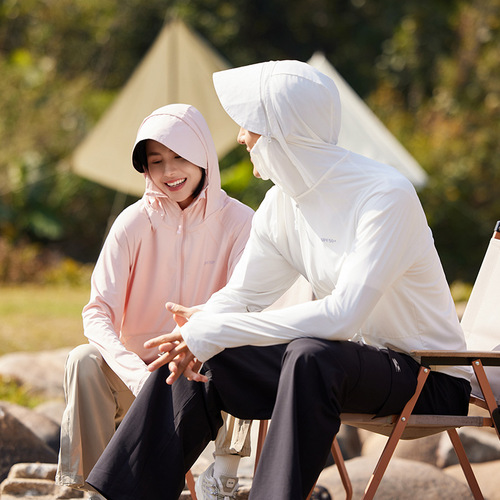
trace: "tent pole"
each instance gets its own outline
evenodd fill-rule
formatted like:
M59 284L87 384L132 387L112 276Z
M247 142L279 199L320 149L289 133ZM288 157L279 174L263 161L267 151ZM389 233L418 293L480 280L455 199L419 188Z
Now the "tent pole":
M127 194L119 191L115 191L115 195L107 221L106 231L105 232L102 243L103 245L111 227L118 215L122 212L125 207L126 202L127 198Z

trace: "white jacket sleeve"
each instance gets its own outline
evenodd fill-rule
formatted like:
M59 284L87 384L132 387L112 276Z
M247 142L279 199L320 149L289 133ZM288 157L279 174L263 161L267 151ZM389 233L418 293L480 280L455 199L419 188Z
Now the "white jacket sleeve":
M254 215L249 239L228 283L225 287L212 295L202 309L205 312L215 313L228 312L249 312L262 311L283 295L298 278L299 274L283 257L266 237L262 235L262 230L266 225L266 212L260 209Z
M132 249L131 249L124 230L116 223L112 228L107 238L93 272L91 283L91 295L89 303L83 309L84 334L88 338L90 343L96 346L106 362L136 397L149 375L145 362L135 353L127 350L119 339L118 334L123 316L127 291L127 286L130 273Z
M244 310L243 304L249 304L248 311L255 305L269 304L269 297L273 295L269 288L283 281L289 266L266 239L258 236L259 231L253 231L248 245L231 281L214 299L214 307L208 302L204 310L194 315L182 329L182 334L191 350L201 361L205 361L226 348L247 345L269 345L289 342L298 337L317 337L335 340L348 340L357 332L377 303L386 288L405 273L418 256L420 240L429 241L430 235L417 198L408 197L406 192L392 192L387 195L381 195L367 201L360 211L353 244L345 259L334 290L324 298L279 310L256 312L223 312L229 310ZM229 299L230 305L225 309L220 304ZM267 299L262 301L261 294ZM239 302L240 308L234 307Z

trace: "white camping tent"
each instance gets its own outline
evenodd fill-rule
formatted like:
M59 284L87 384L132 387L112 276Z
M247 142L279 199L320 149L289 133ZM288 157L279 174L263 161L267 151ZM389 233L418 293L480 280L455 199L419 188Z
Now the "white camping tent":
M132 167L131 152L137 131L142 121L150 112L166 104L178 102L195 105L204 116L212 134L220 158L236 145L238 127L224 111L217 98L212 81L212 73L228 68L227 63L202 40L179 21L173 21L165 26L148 52L113 103L101 119L74 152L70 160L73 169L77 174L122 192L140 196L144 191L144 178Z
M316 52L308 63L330 77L336 83L340 94L342 110L341 126L338 144L343 147L357 153L362 154L373 159L393 166L409 178L416 188L424 186L427 180L427 174L416 161L355 92L322 54Z
M124 193L142 195L144 188L144 178L133 169L131 162L131 150L137 130L143 118L155 109L169 103L180 102L195 105L205 117L212 134L220 158L236 145L237 126L224 111L216 95L212 81L212 73L228 68L228 64L203 41L180 21L174 21L164 26L155 42L111 106L90 133L76 149L70 160L73 170L80 175ZM339 144L346 148L392 165L408 177L417 188L425 184L426 174L417 163L335 70L322 54L315 54L308 62L333 79L338 85L342 103L342 122Z

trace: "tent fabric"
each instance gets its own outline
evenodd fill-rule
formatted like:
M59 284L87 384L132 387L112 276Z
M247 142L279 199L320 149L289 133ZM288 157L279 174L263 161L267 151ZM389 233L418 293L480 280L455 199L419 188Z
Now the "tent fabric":
M210 128L219 158L235 147L238 127L224 111L217 98L212 82L212 73L230 67L217 53L180 21L172 21L164 27L148 52L108 110L74 152L70 161L74 172L98 183L125 193L139 196L143 194L145 185L143 176L132 167L131 155L137 131L143 119L156 109L167 104L182 103L193 105L203 114Z
M410 154L392 134L321 53L315 53L308 63L332 79L337 86L340 95L342 111L341 124L338 145L357 153L390 165L396 168L412 182L417 189L423 187L427 180L427 174Z
M143 119L154 110L167 104L182 103L193 105L203 114L210 128L219 158L235 147L238 127L223 109L216 95L212 80L212 74L230 67L226 61L181 21L175 20L165 25L152 46L113 103L97 124L77 147L70 160L73 171L79 175L123 193L141 196L144 191L144 178L132 167L131 153L137 131ZM417 189L425 184L427 178L426 173L345 81L322 54L317 53L307 62L334 80L339 90L342 106L342 124L338 144L342 147L394 166L410 179Z

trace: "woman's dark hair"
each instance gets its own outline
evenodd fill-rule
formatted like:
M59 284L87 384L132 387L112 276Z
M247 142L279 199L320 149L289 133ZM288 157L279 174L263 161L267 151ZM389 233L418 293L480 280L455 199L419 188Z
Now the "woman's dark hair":
M132 162L134 167L138 172L142 173L147 170L147 165L146 144L146 140L141 140L143 141L138 142L133 151L132 158Z
M192 197L193 195L193 199L194 199L199 195L202 190L203 189L206 177L206 170L204 169L205 168L199 167L202 173L202 176L200 182L197 187L194 191Z
M138 142L134 149L133 153L132 158L133 165L136 170L142 173L148 170L147 158L146 149L146 140L141 140L143 141ZM205 183L206 175L206 169L199 167L202 173L202 176L200 182L194 191L192 195L194 199L199 195L203 188Z

